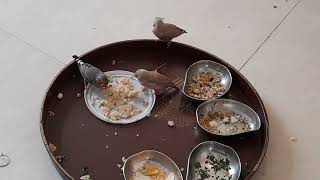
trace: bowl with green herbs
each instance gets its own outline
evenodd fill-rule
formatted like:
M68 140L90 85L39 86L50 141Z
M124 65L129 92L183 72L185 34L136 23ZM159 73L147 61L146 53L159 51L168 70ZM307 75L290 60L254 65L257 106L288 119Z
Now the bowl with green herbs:
M195 147L192 151L189 156L188 163L188 167L187 171L186 180L238 180L240 176L241 169L241 165L239 157L235 151L230 147L220 143L213 141L207 141L201 143Z

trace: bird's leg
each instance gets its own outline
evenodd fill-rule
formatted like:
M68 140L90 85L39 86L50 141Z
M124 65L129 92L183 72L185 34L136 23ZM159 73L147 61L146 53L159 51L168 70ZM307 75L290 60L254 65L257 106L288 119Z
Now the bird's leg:
M87 90L87 84L86 80L82 81L84 82L84 89Z
M178 86L174 85L171 85L173 86L169 86L175 90L173 91L180 92L180 90Z
M169 48L171 44L171 40L170 39L167 43L167 48Z

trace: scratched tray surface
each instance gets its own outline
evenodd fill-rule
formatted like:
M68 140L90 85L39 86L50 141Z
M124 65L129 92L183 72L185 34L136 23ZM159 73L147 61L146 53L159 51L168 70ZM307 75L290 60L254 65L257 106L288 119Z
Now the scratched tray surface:
M174 43L167 49L166 44L150 40L135 40L115 43L98 48L82 56L83 60L101 68L103 71L122 70L133 72L140 68L155 69L171 78L182 89L183 81L186 70L193 63L202 59L209 59L222 64L229 68L233 78L233 83L229 91L222 97L240 101L248 105L257 112L261 120L261 127L258 131L231 137L219 137L210 135L201 130L197 125L195 113L198 103L192 102L180 92L170 91L158 97L150 116L132 124L122 125L110 124L97 119L87 108L83 96L77 98L77 93L83 92L83 84L81 76L74 62L68 66L58 75L49 88L45 98L42 110L41 127L44 142L47 148L49 143L56 145L56 150L52 153L48 150L49 154L62 177L66 179L78 179L82 174L81 168L86 166L91 177L95 180L101 180L105 179L120 180L124 179L117 164L122 164L122 157L126 157L144 150L157 150L167 155L175 161L179 168L184 168L183 175L185 177L189 153L200 142L213 140L227 145L233 148L239 155L242 165L241 179L249 179L257 169L265 154L268 142L268 122L266 112L259 96L246 79L245 79L232 67L216 57L208 53L186 45ZM175 127L171 128L166 124L169 120L174 121ZM63 100L58 100L57 96L60 92L64 94ZM57 156L64 156L63 161L55 160Z

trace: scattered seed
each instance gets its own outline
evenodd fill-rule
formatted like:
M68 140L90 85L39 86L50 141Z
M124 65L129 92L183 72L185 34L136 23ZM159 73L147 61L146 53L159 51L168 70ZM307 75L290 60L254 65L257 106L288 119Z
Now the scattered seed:
M53 111L48 111L50 117L51 115L51 117L55 116L55 113Z
M85 127L85 124L82 124L81 127Z
M78 98L81 97L81 93L79 92L77 92L76 94L76 98L77 96Z
M154 117L158 117L160 115L155 114Z
M64 93L58 93L57 97L60 101L62 99L64 95L62 94Z
M244 165L246 167L248 167L248 163L245 162Z
M75 78L76 76L77 75L73 74L72 77Z
M182 168L181 166L180 171L183 172L184 170L183 166Z
M108 147L110 146L106 145L106 149L110 148Z
M122 162L125 163L126 162L126 158L124 157L122 157Z
M119 133L115 132L114 135L117 136L118 134Z
M137 137L139 137L139 134L136 134Z
M145 116L147 117L151 117L151 113L150 113Z
M116 63L116 60L113 60L112 63L113 67Z
M168 121L168 126L170 127L174 127L175 125L176 124L172 121Z
M121 164L117 164L117 167L120 168L123 166Z
M172 101L172 100L170 100L169 102L171 105Z
M199 128L196 126L194 126L193 129L196 130Z
M188 85L186 85L186 93L191 96L195 98L205 99L209 99L213 97L218 97L219 92L224 92L225 90L222 84L221 83L221 78L218 73L206 72L199 72L201 73L197 73L192 76L192 82L188 83Z

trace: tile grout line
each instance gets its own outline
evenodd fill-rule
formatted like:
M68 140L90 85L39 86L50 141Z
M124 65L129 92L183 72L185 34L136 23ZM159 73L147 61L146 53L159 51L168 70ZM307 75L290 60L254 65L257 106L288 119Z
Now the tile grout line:
M57 58L40 49L41 48L38 48L27 42L21 38L17 36L12 33L9 32L1 27L0 26L0 30L9 35L13 37L19 41L20 41L34 49L37 50L43 54L58 62L59 63L64 64L62 65L66 65L67 64Z
M269 39L271 36L278 28L286 19L297 6L302 0L299 0L291 9L280 22L271 32L266 38L258 47L253 53L246 61L239 69L240 72L246 64L252 59L255 54L257 54L257 53L261 48Z

